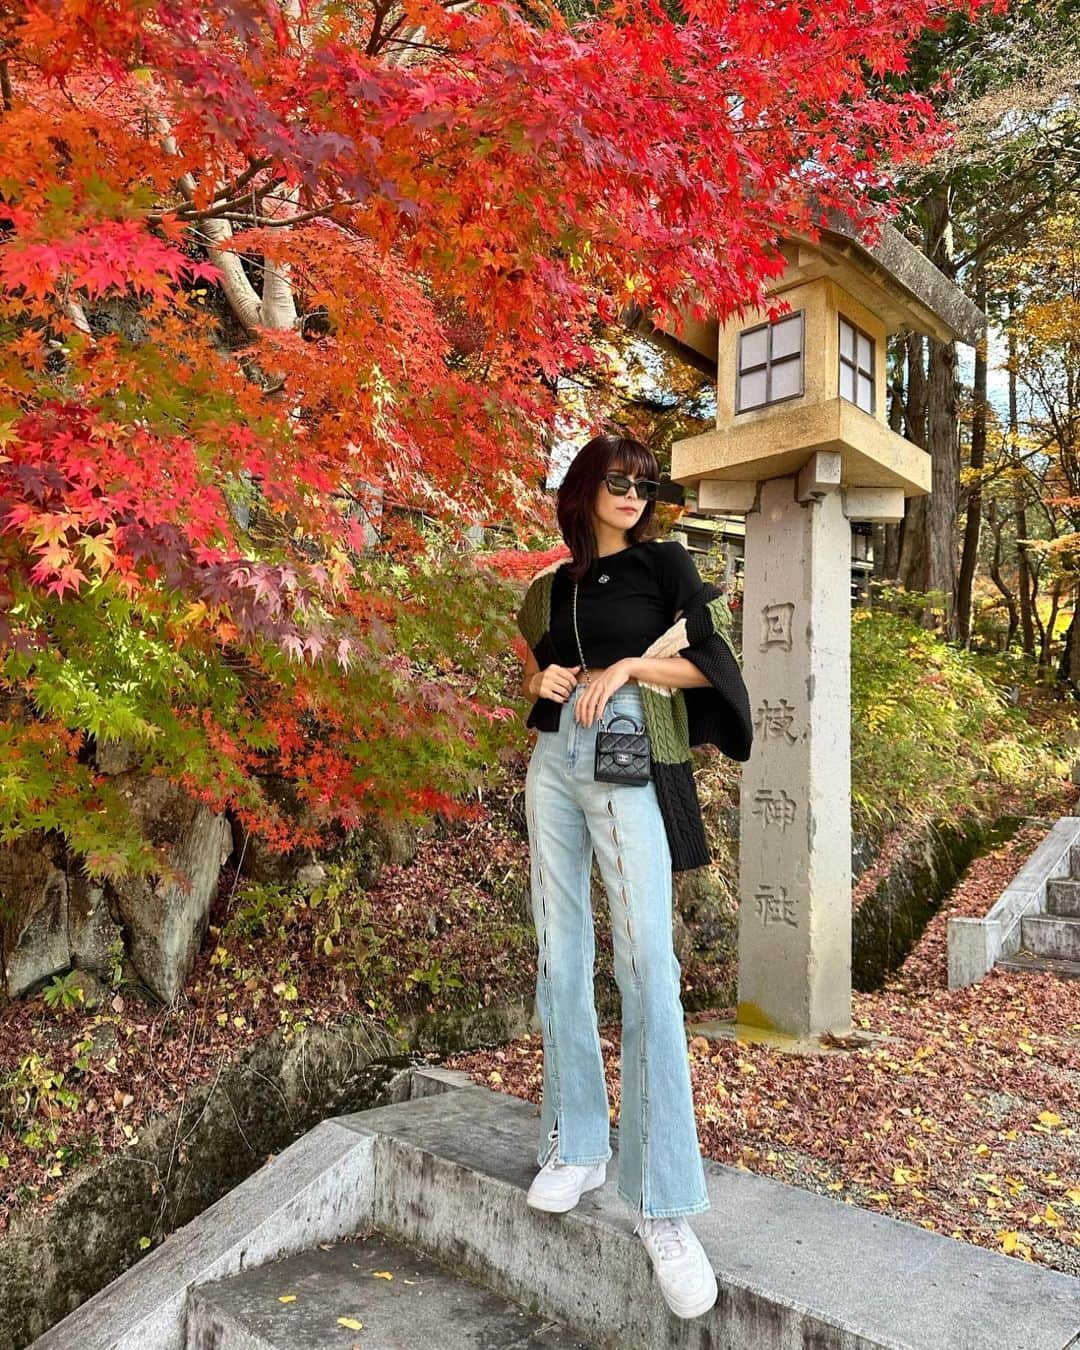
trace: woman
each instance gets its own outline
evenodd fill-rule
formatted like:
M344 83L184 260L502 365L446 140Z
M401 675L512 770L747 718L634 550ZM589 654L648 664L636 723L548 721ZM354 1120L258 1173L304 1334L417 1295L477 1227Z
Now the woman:
M617 1190L630 1207L670 1308L683 1318L701 1315L714 1304L716 1275L686 1217L710 1207L697 1137L677 961L672 944L672 871L708 862L688 747L708 739L739 759L748 758L751 732L745 689L722 628L730 616L717 588L704 585L682 544L648 539L660 473L653 453L636 440L601 435L581 448L558 491L557 520L573 558L543 571L530 586L517 620L529 644L522 687L535 702L526 725L540 729L525 779L533 912L538 942L537 1007L543 1030L544 1061L539 1170L527 1197L533 1208L560 1213L573 1209L583 1193L604 1184L610 1147L608 1103L593 995L594 946L589 881L594 849L611 908L616 979L622 996L621 1098ZM616 716L628 717L650 732L651 780L641 786L594 779L595 737Z

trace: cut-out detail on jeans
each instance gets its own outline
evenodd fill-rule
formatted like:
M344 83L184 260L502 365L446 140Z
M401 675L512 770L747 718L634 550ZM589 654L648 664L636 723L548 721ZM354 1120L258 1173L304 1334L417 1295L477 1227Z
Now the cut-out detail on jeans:
M629 908L630 903L626 886L624 885L620 887L621 899L624 905Z
M609 797L606 802L607 812L612 816L614 816L614 809L612 801Z
M626 875L623 865L621 854L618 854L616 858L617 869L621 877Z
M633 935L629 916L627 916L625 920L625 924L627 935L630 941L633 942Z
M612 840L618 847L619 841L617 834L616 826L613 824L611 828L611 834Z

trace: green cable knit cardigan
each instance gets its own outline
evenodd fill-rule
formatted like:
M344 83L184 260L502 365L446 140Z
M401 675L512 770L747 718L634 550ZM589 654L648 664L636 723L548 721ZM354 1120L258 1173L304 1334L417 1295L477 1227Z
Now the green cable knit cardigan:
M640 685L651 752L653 778L669 844L674 872L709 864L710 860L692 768L691 745L713 744L736 761L748 760L753 736L748 695L730 641L731 613L721 591L705 582L679 618L641 654L645 657L684 656L709 677L709 686L686 689L670 689L642 681ZM555 662L556 654L550 634L551 591L558 562L539 572L530 585L517 615L517 624L542 670ZM535 701L525 724L541 731L558 731L562 703L542 697Z

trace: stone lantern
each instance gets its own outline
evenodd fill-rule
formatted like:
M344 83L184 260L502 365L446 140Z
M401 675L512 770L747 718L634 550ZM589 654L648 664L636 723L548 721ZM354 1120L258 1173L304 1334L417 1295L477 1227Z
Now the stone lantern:
M787 268L769 289L786 306L771 322L766 309L719 325L689 323L678 340L717 363L717 428L674 444L672 480L697 489L699 511L746 514L742 665L754 716L755 744L741 783L738 999L737 1020L716 1032L791 1044L851 1031L850 631L851 623L851 522L901 521L906 497L930 491L930 455L891 430L886 421L886 335L901 328L974 345L986 326L983 316L943 274L891 227L873 248L861 243L844 217L833 217L818 239L790 238L782 246Z

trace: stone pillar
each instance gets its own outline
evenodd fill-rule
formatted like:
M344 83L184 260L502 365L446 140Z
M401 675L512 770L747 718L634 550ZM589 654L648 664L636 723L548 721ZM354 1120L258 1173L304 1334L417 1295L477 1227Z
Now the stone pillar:
M850 527L840 489L840 454L818 451L799 474L762 481L755 509L746 514L743 665L754 718L755 740L751 757L743 770L740 809L740 891L737 1023L801 1039L826 1031L845 1036L851 1029L850 627L851 556Z

